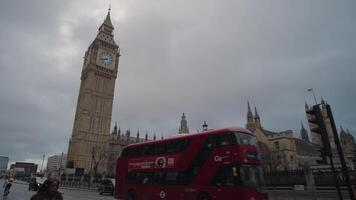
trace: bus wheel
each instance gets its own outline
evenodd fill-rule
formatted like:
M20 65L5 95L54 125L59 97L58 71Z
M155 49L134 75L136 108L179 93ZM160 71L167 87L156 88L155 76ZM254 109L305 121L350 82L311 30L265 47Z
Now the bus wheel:
M134 190L129 190L127 196L127 200L135 200L135 194Z
M201 193L201 195L200 193L197 199L198 200L211 200L211 198L209 194L205 193Z

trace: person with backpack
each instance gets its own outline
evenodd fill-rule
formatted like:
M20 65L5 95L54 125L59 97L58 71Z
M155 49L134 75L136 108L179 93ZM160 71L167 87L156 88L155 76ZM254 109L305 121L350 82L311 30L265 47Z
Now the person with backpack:
M6 177L6 179L3 186L4 189L3 196L7 196L10 192L10 188L11 188L13 182L13 178L11 177Z

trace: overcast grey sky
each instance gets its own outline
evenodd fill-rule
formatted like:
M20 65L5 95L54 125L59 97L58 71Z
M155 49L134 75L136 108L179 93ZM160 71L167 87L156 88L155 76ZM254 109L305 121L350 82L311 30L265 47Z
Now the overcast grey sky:
M114 33L121 49L121 54L113 110L112 127L116 120L122 129L130 129L135 135L138 128L142 135L148 130L151 138L156 131L158 137L171 135L178 131L181 114L185 111L191 133L201 128L202 123L205 119L211 129L229 126L246 126L247 100L258 109L264 128L279 132L290 128L299 138L300 122L307 126L304 110L305 101L313 103L312 95L306 90L313 87L319 100L322 95L332 107L337 126L341 125L356 135L356 93L354 88L356 83L356 1L352 0L252 0L199 0L191 1L173 0L67 1L15 0L9 1L1 0L0 5L0 155L9 156L11 161L33 161L40 163L43 154L50 155L66 152L71 134L79 87L84 52L96 35L98 28L105 18L110 3L111 5L111 18L115 28Z

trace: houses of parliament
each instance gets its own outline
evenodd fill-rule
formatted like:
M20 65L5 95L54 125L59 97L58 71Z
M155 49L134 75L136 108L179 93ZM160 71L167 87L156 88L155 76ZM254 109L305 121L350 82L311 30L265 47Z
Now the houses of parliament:
M114 36L114 27L110 18L110 9L103 23L100 25L96 36L85 52L81 75L81 80L74 121L73 129L69 144L67 156L67 168L75 169L89 175L95 167L99 174L113 175L115 171L116 159L119 155L123 147L130 144L149 140L147 134L141 138L140 133L132 134L130 130L122 131L116 124L111 131L112 112L116 78L120 75L118 70L120 57L120 48ZM258 145L261 155L262 162L265 170L294 170L302 167L306 165L316 165L316 161L319 157L318 146L320 146L320 141L315 135L311 134L312 140L309 140L309 136L303 124L301 124L301 137L297 138L291 129L279 132L272 131L265 129L262 125L262 121L256 107L253 114L249 101L247 104L247 121L245 127L257 136ZM346 156L350 161L352 157L352 152L356 149L355 141L350 132L341 128L340 139ZM188 122L184 113L183 113L178 131L178 133L189 133ZM207 124L204 122L202 131L207 130ZM309 109L307 103L304 109ZM156 135L154 135L153 140L156 140Z

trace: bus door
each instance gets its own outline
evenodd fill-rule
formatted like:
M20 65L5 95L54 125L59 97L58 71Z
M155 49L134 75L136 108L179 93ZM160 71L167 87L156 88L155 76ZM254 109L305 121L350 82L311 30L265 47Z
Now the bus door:
M217 170L214 178L212 181L211 186L215 187L216 191L216 199L227 199L225 200L232 199L240 200L244 199L244 195L242 191L240 177L239 169L237 164L225 164L220 166L218 170Z

